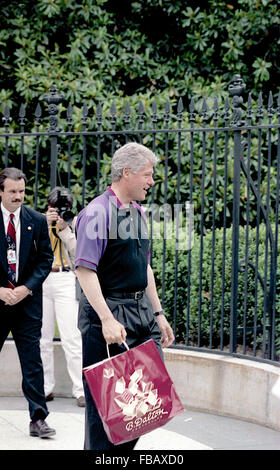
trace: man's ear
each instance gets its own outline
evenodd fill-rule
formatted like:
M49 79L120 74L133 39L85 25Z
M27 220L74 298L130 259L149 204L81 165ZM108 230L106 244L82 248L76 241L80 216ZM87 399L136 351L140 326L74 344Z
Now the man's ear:
M130 173L130 169L128 167L124 167L122 172L122 176L126 178L128 177Z

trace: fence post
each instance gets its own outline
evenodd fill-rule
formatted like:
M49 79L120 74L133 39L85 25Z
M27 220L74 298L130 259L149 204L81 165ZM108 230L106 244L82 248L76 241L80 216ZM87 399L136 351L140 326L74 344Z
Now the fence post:
M53 84L48 92L50 93L43 96L43 100L48 103L49 121L50 127L46 130L48 130L50 137L50 146L51 158L50 162L51 166L50 171L50 184L52 190L57 184L57 156L58 152L57 137L57 133L59 133L61 129L58 125L58 116L57 118L58 110L58 104L62 102L64 98L64 94L57 94L57 87Z
M245 89L245 84L240 75L234 75L231 83L228 88L229 92L232 97L233 113L233 121L231 125L234 129L234 162L233 185L233 203L232 226L232 259L231 282L231 298L230 321L230 352L235 353L237 349L237 338L238 316L238 284L239 262L239 231L240 209L240 160L242 152L241 143L241 131L240 127L243 123L242 118L242 111L241 106L243 102L242 95Z

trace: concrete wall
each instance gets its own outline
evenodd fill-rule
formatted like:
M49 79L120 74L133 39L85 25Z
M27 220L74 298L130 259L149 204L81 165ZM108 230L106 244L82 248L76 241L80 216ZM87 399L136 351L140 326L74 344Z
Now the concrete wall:
M0 354L0 396L21 396L22 394L21 382L22 378L19 360L14 341L6 341ZM70 378L67 371L65 356L60 342L55 341L54 344L55 370L55 378L56 380L55 393L57 396L72 397L72 387Z
M268 364L216 354L168 349L165 353L166 366L174 382L177 391L185 407L247 420L280 430L280 396L278 399L272 392L272 388L280 377L280 367Z
M273 386L280 377L280 368L273 365L216 354L170 349L164 351L166 366L184 406L187 408L205 411L211 413L230 416L261 424L280 431L280 399L271 393ZM20 366L15 346L13 341L6 341L0 355L0 396L22 396ZM56 380L55 395L71 397L71 382L66 367L65 357L60 342L54 342L55 356L55 372Z

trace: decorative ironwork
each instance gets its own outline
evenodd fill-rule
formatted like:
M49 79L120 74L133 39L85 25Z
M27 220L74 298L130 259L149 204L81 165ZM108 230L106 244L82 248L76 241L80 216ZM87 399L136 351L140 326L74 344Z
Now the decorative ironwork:
M240 75L237 74L233 76L233 78L232 82L229 86L228 89L230 94L233 98L232 99L232 103L234 108L233 111L233 120L232 125L235 126L240 126L245 122L243 121L242 120L242 110L243 98L242 96L245 90L246 86L242 79Z
M176 336L176 347L206 348L225 353L228 346L230 354L240 353L261 360L278 360L280 345L280 327L277 308L277 296L280 288L277 276L278 254L278 227L280 192L280 92L277 98L270 92L266 106L261 92L255 101L250 94L244 104L245 85L241 76L235 74L228 88L229 96L222 102L199 97L190 97L185 110L183 99L160 104L155 99L148 110L141 100L134 106L127 102L117 109L115 103L98 103L93 107L85 102L80 106L70 103L59 112L64 96L54 84L42 98L49 108L38 104L31 120L24 105L20 106L16 124L12 119L9 107L5 106L0 133L0 144L4 166L20 166L31 178L33 203L36 208L44 192L46 176L52 188L59 176L59 183L73 190L78 199L78 210L108 185L110 172L110 159L116 148L129 140L136 140L150 146L160 158L161 162L155 176L158 183L152 188L150 203L179 204L186 200L195 205L195 217L197 258L191 250L184 254L184 264L177 249L174 245L174 282L171 287L170 269L167 265L170 247L162 237L162 268L160 272L162 288L162 301L172 318L175 335L184 318L185 326L184 338ZM199 273L196 281L198 286L194 319L191 294L192 271L197 265ZM264 253L259 252L261 226L265 226ZM153 259L154 215L151 213L151 264ZM245 231L244 252L240 252L241 229ZM256 234L254 258L251 249L251 234ZM222 231L222 246L217 250L218 231ZM240 305L240 285L244 290L244 305ZM229 242L232 261L229 276L228 261ZM216 263L222 257L221 269L217 276ZM211 240L210 256L206 243L207 235ZM228 240L228 227L232 230L232 240ZM170 306L170 292L172 288L175 292ZM210 269L204 269L206 255ZM185 293L185 303L182 305L182 288ZM253 351L248 352L248 336ZM230 292L227 291L230 274L231 280ZM184 275L184 287L179 283ZM229 322L229 293L231 297ZM255 295L251 299L253 283ZM217 302L220 311L217 319ZM216 294L220 285L220 295Z
M49 93L44 95L43 99L48 105L49 120L50 126L47 130L51 133L54 132L58 132L62 129L58 126L58 113L59 109L58 105L64 100L64 95L63 93L59 94L56 85L52 85L49 91Z

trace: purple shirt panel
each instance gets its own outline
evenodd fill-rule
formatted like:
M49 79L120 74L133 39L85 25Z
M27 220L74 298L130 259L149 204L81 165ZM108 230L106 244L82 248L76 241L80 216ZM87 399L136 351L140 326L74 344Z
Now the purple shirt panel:
M76 228L77 237L75 263L75 267L82 266L90 269L96 271L100 260L103 255L107 245L108 232L110 225L111 213L109 199L104 193L91 201L79 214L77 219Z
M112 187L108 186L107 189L111 196L113 196L115 200L118 207L120 208L122 207L122 203L121 202L117 197L114 192L111 188ZM144 212L142 207L137 203L135 201L131 201L131 204L136 208L139 210L145 221L147 221L146 218L145 212Z
M112 214L111 203L116 204L118 208L123 208L122 204L109 185L107 188L108 193L105 192L91 201L78 215L76 225L76 231L77 237L75 263L75 268L81 266L97 271L97 267L106 249ZM138 209L145 220L146 220L146 216L141 206L132 200L132 205ZM150 253L148 253L148 258L150 257Z
M131 204L140 211L140 215L141 214L143 218L146 222L147 224L147 218L145 213L143 209L139 204L134 201L132 201ZM114 192L111 188L112 187L108 186L107 189L112 196L114 196L117 202L118 207L121 207L122 205L122 204L116 196ZM150 249L148 252L148 263L150 259Z

